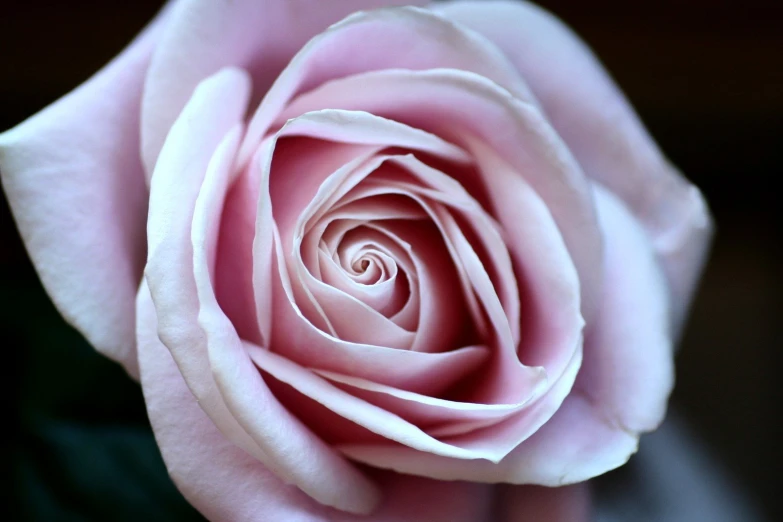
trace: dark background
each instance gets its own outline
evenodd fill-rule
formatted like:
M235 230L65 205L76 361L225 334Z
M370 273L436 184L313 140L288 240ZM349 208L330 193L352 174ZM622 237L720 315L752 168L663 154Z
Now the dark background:
M783 332L780 224L775 207L780 198L775 182L781 174L783 102L783 2L752 0L659 0L655 2L553 0L541 2L577 30L603 60L668 155L706 193L718 225L712 256L678 355L678 383L672 403L697 434L708 452L720 461L731 479L774 519L783 520L778 477L783 468L780 446L781 389L779 385ZM5 433L13 501L3 503L24 520L198 520L170 483L149 430L140 390L116 365L99 356L59 318L39 284L13 224L5 200L0 205L0 335L4 348L1 390L6 414L16 428ZM161 1L103 2L85 0L76 2L33 1L4 6L0 18L0 130L11 127L78 85L118 52L156 11Z

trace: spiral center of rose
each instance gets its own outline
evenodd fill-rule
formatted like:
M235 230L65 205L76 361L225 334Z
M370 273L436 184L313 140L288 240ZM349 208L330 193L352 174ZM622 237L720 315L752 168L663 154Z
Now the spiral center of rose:
M285 272L292 282L290 296L298 310L312 325L331 338L350 343L432 353L446 352L473 345L507 344L512 351L518 341L518 311L518 288L498 224L461 183L475 177L474 167L461 149L429 135L419 151L412 147L336 143L307 137L294 136L277 141L271 168L270 191L272 206L281 236ZM275 201L302 202L298 212L277 211Z

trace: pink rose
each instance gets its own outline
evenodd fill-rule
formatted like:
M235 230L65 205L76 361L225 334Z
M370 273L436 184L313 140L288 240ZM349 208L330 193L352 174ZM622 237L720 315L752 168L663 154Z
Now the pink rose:
M639 436L661 423L673 382L672 343L685 315L709 239L710 219L700 193L667 162L589 51L554 17L522 1L437 3L429 9L392 7L347 15L358 9L398 2L277 0L180 0L170 5L122 54L80 88L0 137L2 183L40 277L62 314L100 350L140 379L155 435L174 482L199 510L213 520L371 520L580 520L587 514L583 487L538 488L578 483L622 465L637 449Z

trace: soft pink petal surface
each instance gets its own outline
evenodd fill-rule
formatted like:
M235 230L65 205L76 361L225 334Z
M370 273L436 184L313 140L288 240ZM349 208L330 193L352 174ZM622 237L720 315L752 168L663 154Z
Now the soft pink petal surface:
M170 23L157 46L145 84L142 111L142 156L147 175L151 174L169 129L199 83L224 67L235 66L250 70L257 93L263 94L291 58L310 38L356 10L392 5L424 3L418 0L181 0L174 7Z
M249 79L240 70L224 70L201 84L171 131L152 180L147 231L148 241L148 259L145 275L159 317L158 334L171 353L192 392L200 401L202 407L231 440L258 458L264 458L263 453L236 421L217 390L211 374L205 337L197 323L198 303L192 267L193 252L190 237L194 208L203 179L214 156L218 160L215 168L224 168L241 134L240 119L249 94Z
M327 521L358 522L369 519L379 522L473 522L487 520L515 522L523 521L580 522L586 519L587 497L583 486L549 489L508 486L495 487L467 482L440 481L386 472L376 473L374 477L383 492L381 503L371 517L357 516L333 510L318 504L295 487L286 485L260 463L225 438L197 404L169 352L157 337L155 309L146 287L142 287L137 300L139 352L142 385L151 422L169 472L186 498L209 519L233 522L252 520L276 520L318 522Z
M425 10L409 7L394 9L386 9L357 13L334 25L308 42L291 61L276 80L253 115L241 155L242 161L247 158L279 113L295 95L332 80L369 71L399 68L422 70L441 67L469 70L486 77L500 85L522 99L529 100L531 96L525 84L501 52L484 38ZM365 45L369 39L374 45Z
M198 322L206 336L210 365L215 381L228 408L242 426L260 447L266 457L262 462L284 481L296 484L323 504L336 506L349 511L367 512L377 501L377 494L374 488L357 470L324 444L284 408L270 392L248 355L234 327L218 305L213 287L213 278L219 227L218 220L229 184L233 181L232 170L238 144L235 140L226 164L220 165L219 149L213 159L207 172L195 206L191 236L193 248L193 269L199 303Z
M595 322L588 330L585 346L585 358L576 385L595 405L603 410L609 421L628 431L638 433L655 429L665 416L668 399L674 384L674 364L669 307L670 299L666 279L642 226L622 201L607 190L597 185L594 189L600 223L605 236L605 281L600 310Z
M114 60L80 87L16 127L0 135L0 173L3 187L29 254L48 293L63 316L82 333L95 348L123 365L132 376L138 378L134 333L134 298L143 268L145 248L144 229L147 195L139 156L139 117L142 87L150 58L164 25L165 17L161 14Z
M225 69L201 83L167 138L152 179L149 225L149 259L146 273L151 295L160 319L159 336L171 352L187 383L205 411L225 435L275 471L278 476L297 485L322 503L352 512L367 512L378 502L375 488L347 461L325 445L277 402L244 351L234 328L218 306L212 288L210 266L214 265L219 215L230 182L241 128L237 127L249 95L249 80L241 70ZM335 480L324 480L327 475Z
M671 308L675 334L679 331L701 270L711 235L712 227L708 209L699 191L677 172L659 150L624 97L592 53L564 24L542 9L527 1L460 1L433 5L436 11L483 34L501 48L527 81L550 119L588 175L619 196L646 228L664 268L672 295Z
M319 504L295 487L285 484L262 464L225 438L201 409L185 383L170 353L157 337L155 309L146 287L142 287L138 299L138 331L141 378L149 416L170 475L187 499L209 519L231 522L254 520L274 520L318 522L333 521L358 522L369 518L337 511ZM381 522L472 522L485 519L491 507L492 493L486 486L461 482L444 482L388 473L379 473L375 478L383 493L380 504L369 519Z

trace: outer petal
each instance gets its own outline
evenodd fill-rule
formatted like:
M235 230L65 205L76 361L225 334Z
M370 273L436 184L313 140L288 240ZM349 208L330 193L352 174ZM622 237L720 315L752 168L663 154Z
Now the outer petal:
M556 414L531 437L521 444L497 464L484 460L458 460L420 452L415 453L408 448L393 445L361 446L345 446L342 450L356 460L370 462L375 466L413 474L419 474L442 480L462 479L480 482L560 486L584 481L623 465L637 449L638 437L621 429L604 418L602 411L591 404L580 393L572 393L565 400Z
M471 522L488 519L491 497L489 488L483 485L460 482L442 482L384 472L378 474L377 479L384 494L381 504L371 517L355 516L320 505L296 488L284 484L258 461L227 440L204 413L189 390L168 351L157 339L155 309L144 286L138 296L138 322L139 356L142 384L150 420L170 474L186 498L209 519L229 522L256 521L316 522L321 521L357 522L369 520L380 522Z
M586 338L584 362L575 387L590 397L592 403L601 407L608 419L629 431L637 432L654 430L664 418L668 399L674 383L674 363L668 311L669 301L665 278L646 235L640 224L618 198L597 185L594 192L600 224L605 236L604 288L599 313Z
M0 135L0 170L3 187L30 255L44 285L58 309L99 351L123 364L131 375L138 377L134 333L134 298L142 273L145 249L144 231L147 197L139 156L139 117L142 86L152 50L159 38L164 20L160 14L120 55L83 85L18 126Z
M311 40L302 48L281 73L269 90L250 121L246 137L240 153L240 162L244 163L280 112L295 95L332 80L367 72L398 68L421 70L439 67L471 71L498 84L520 99L528 101L533 97L514 67L496 47L480 35L425 10L408 7L358 13L343 20ZM372 41L374 45L366 45L366 41Z
M201 83L171 131L157 163L152 180L148 233L150 253L146 273L151 295L160 321L158 329L161 340L169 349L189 387L203 409L224 434L287 481L294 483L321 502L354 512L367 512L377 501L373 486L352 466L318 440L271 397L258 372L242 349L236 332L216 303L207 266L213 263L220 208L230 182L241 129L237 124L247 103L249 80L243 71L226 69ZM337 480L327 481L320 475L329 473ZM211 258L206 259L208 244Z
M676 332L680 328L704 260L712 229L709 213L700 193L672 167L649 136L626 100L589 50L568 28L550 14L531 4L519 1L460 1L436 5L434 9L450 18L482 33L502 49L526 79L554 125L589 176L603 184L624 201L650 234L656 252L663 264L672 294L671 310Z
M259 462L225 438L203 411L183 380L181 373L167 349L158 339L156 310L146 285L142 285L137 301L139 356L142 386L150 420L170 475L187 499L206 516L213 520L251 520L260 513L274 514L270 519L293 520L318 520L307 496L294 487L286 486Z
M229 136L231 148L220 146L211 160L195 205L191 234L193 250L192 266L198 301L198 323L206 337L206 345L210 368L220 394L230 412L262 451L261 461L280 478L288 483L293 483L322 503L352 512L367 512L379 502L376 489L359 470L330 448L281 405L268 388L248 356L233 325L218 305L213 284L218 241L219 221L228 188L235 178L233 168L240 135L236 133ZM211 380L209 375L191 375L190 379Z
M160 322L158 328L159 337L171 352L190 389L210 417L233 442L261 460L265 457L263 453L237 422L226 407L212 378L204 335L197 323L198 303L192 269L192 251L190 233L195 203L204 176L214 156L220 164L233 153L232 148L242 133L238 124L249 94L249 80L241 71L228 69L221 72L201 84L171 131L156 170L151 189L148 228L149 253L145 274Z
M197 84L226 66L237 66L250 70L257 93L263 94L286 64L308 39L345 16L359 9L367 9L387 5L425 3L420 0L181 0L174 8L171 21L155 52L145 87L142 111L142 154L146 171L150 176L169 129L190 97Z

